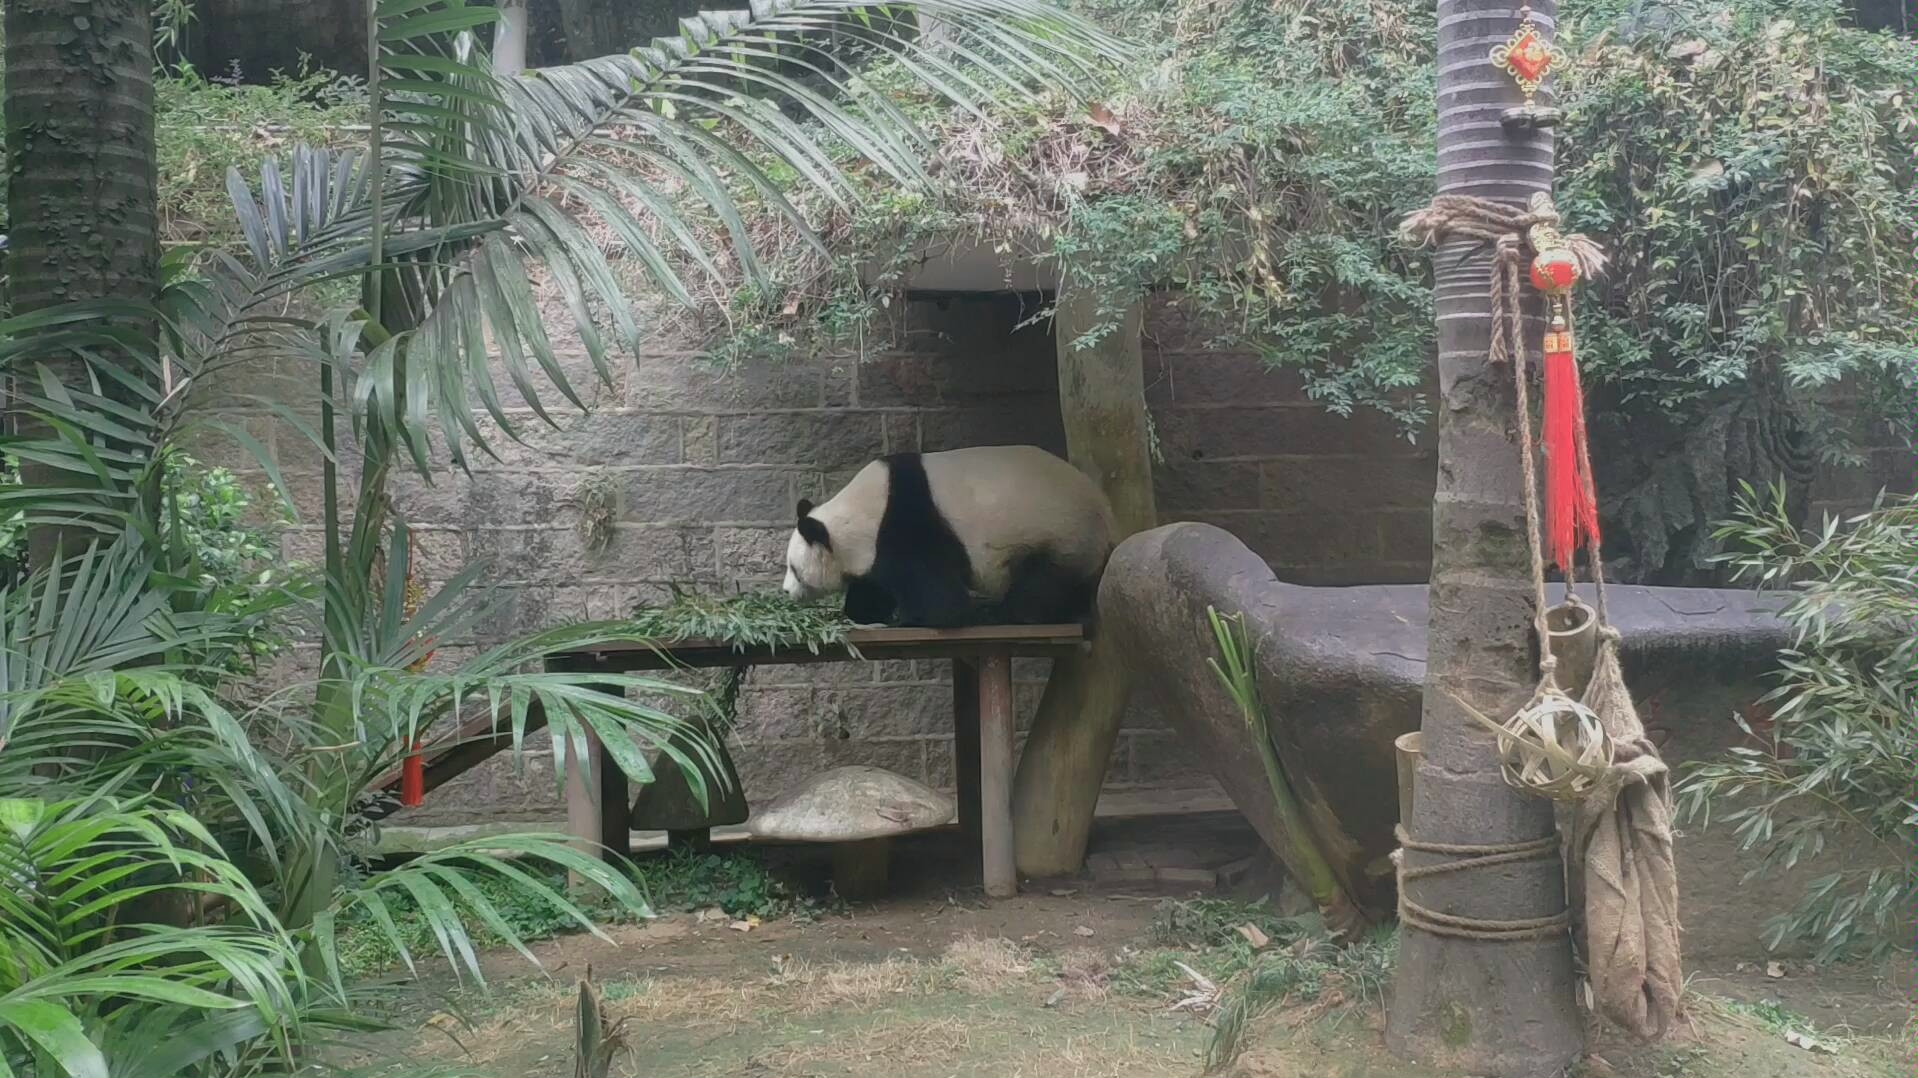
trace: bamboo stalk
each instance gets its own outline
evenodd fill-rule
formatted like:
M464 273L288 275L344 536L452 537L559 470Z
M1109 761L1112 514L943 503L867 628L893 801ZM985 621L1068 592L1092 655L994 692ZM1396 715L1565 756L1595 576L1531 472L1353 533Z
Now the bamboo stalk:
M1366 925L1360 908L1350 900L1316 842L1303 808L1286 778L1258 688L1242 613L1226 616L1209 606L1207 612L1222 659L1208 659L1208 663L1239 707L1258 748L1272 794L1280 828L1278 853L1288 870L1302 884L1320 910L1328 929L1343 938L1350 938Z

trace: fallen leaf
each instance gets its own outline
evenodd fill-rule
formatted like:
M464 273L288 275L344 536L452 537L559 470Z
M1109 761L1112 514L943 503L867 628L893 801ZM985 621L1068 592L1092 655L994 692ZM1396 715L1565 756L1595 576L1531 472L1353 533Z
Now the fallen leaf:
M722 921L728 919L725 913L720 907L711 907L699 912L696 916L696 920L700 923L705 923L709 921Z
M1247 940L1254 950L1262 950L1270 944L1270 938L1254 924L1248 923L1237 927L1236 931Z
M1584 1062L1584 1073L1592 1078L1617 1078L1618 1072L1610 1063L1601 1056L1594 1053L1586 1056Z
M1786 974L1783 965L1775 960L1767 963L1765 972L1767 977L1773 979L1782 979Z
M751 932L756 926L752 921L744 920L738 920L730 923L728 927L735 931L742 932Z
M1837 1049L1833 1046L1818 1040L1807 1034L1796 1030L1788 1030L1785 1034L1785 1039L1787 1043L1804 1050L1820 1054L1837 1055Z
M1088 109L1089 116L1093 123L1112 135L1117 136L1122 132L1122 125L1114 113L1102 103L1094 102Z
M1066 995L1066 991L1063 987L1054 991L1045 1002L1043 1005L1047 1009L1055 1007L1063 1000Z
M1083 190L1089 182L1089 174L1082 170L1075 170L1064 173L1059 177L1059 181L1062 186L1076 190Z
M1055 897L1068 897L1077 893L1077 890L1072 888L1057 888L1050 891L1050 894Z
M1171 1009L1177 1011L1207 1012L1217 1005L1219 998L1219 990L1216 983L1183 962L1174 962L1176 966L1187 975L1195 987L1194 991L1188 993L1172 1005Z
M1074 928L1074 934L1081 937L1091 937L1095 934L1092 929L1083 925L1081 925Z

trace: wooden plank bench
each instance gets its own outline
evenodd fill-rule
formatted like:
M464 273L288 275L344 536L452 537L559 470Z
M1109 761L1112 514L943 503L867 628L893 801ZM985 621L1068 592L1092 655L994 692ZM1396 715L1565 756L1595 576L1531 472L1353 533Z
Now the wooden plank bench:
M1013 657L1059 657L1072 653L1087 639L1081 625L989 625L954 629L882 628L850 630L845 646L804 649L741 648L720 640L682 640L670 643L635 642L552 656L546 668L577 673L627 673L676 669L906 659L949 660L952 664L955 768L961 829L980 840L985 890L991 897L1011 897L1016 891L1011 804L1015 716L1010 667ZM631 797L626 777L589 735L589 763L583 772L569 756L566 781L569 832L584 842L622 853L628 849ZM428 792L510 744L510 733L497 729L489 716L465 724L454 736L424 749L425 788ZM528 715L529 730L545 725L537 709ZM398 773L381 783L398 790Z

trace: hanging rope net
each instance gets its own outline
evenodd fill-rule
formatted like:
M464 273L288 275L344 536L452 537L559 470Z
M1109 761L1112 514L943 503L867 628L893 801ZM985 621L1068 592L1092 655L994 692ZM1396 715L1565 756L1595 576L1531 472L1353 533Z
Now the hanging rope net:
M1562 804L1560 837L1572 907L1562 916L1497 922L1434 911L1407 894L1408 886L1430 876L1549 856L1554 840L1498 846L1453 846L1420 842L1400 827L1400 849L1454 858L1406 869L1399 854L1400 919L1409 926L1438 934L1490 940L1532 938L1573 927L1599 1014L1643 1039L1663 1036L1676 1019L1682 977L1670 783L1667 767L1646 735L1622 673L1619 634L1609 623L1581 389L1572 355L1570 285L1601 270L1603 255L1588 238L1558 233L1559 218L1548 197L1538 194L1527 209L1469 196L1441 196L1403 224L1408 238L1434 247L1445 236L1477 239L1493 245L1491 364L1507 364L1514 379L1535 622L1540 647L1539 684L1527 704L1501 723L1454 696L1450 699L1495 736L1504 778L1512 787ZM1532 282L1546 294L1550 318L1545 351L1545 485L1552 518L1543 521L1531 409L1532 366L1523 329L1522 276L1529 261ZM1596 599L1595 609L1573 595L1575 552L1585 548ZM1546 542L1567 583L1564 603L1549 605Z

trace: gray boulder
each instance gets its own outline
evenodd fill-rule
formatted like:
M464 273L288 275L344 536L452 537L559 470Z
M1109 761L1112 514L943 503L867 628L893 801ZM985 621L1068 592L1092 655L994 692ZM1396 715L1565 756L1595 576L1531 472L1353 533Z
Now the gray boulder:
M1217 655L1206 609L1245 614L1274 738L1321 847L1350 895L1376 919L1392 909L1392 832L1398 813L1394 740L1418 727L1426 652L1427 590L1422 586L1305 587L1280 583L1262 559L1224 529L1182 522L1135 535L1115 550L1100 586L1099 632L1118 634L1137 664L1136 687L1186 741L1270 846L1277 847L1274 806L1250 732L1206 660ZM1656 681L1707 679L1749 686L1790 637L1776 613L1780 599L1746 591L1611 586L1608 590L1612 620L1623 635L1627 674L1641 695Z

